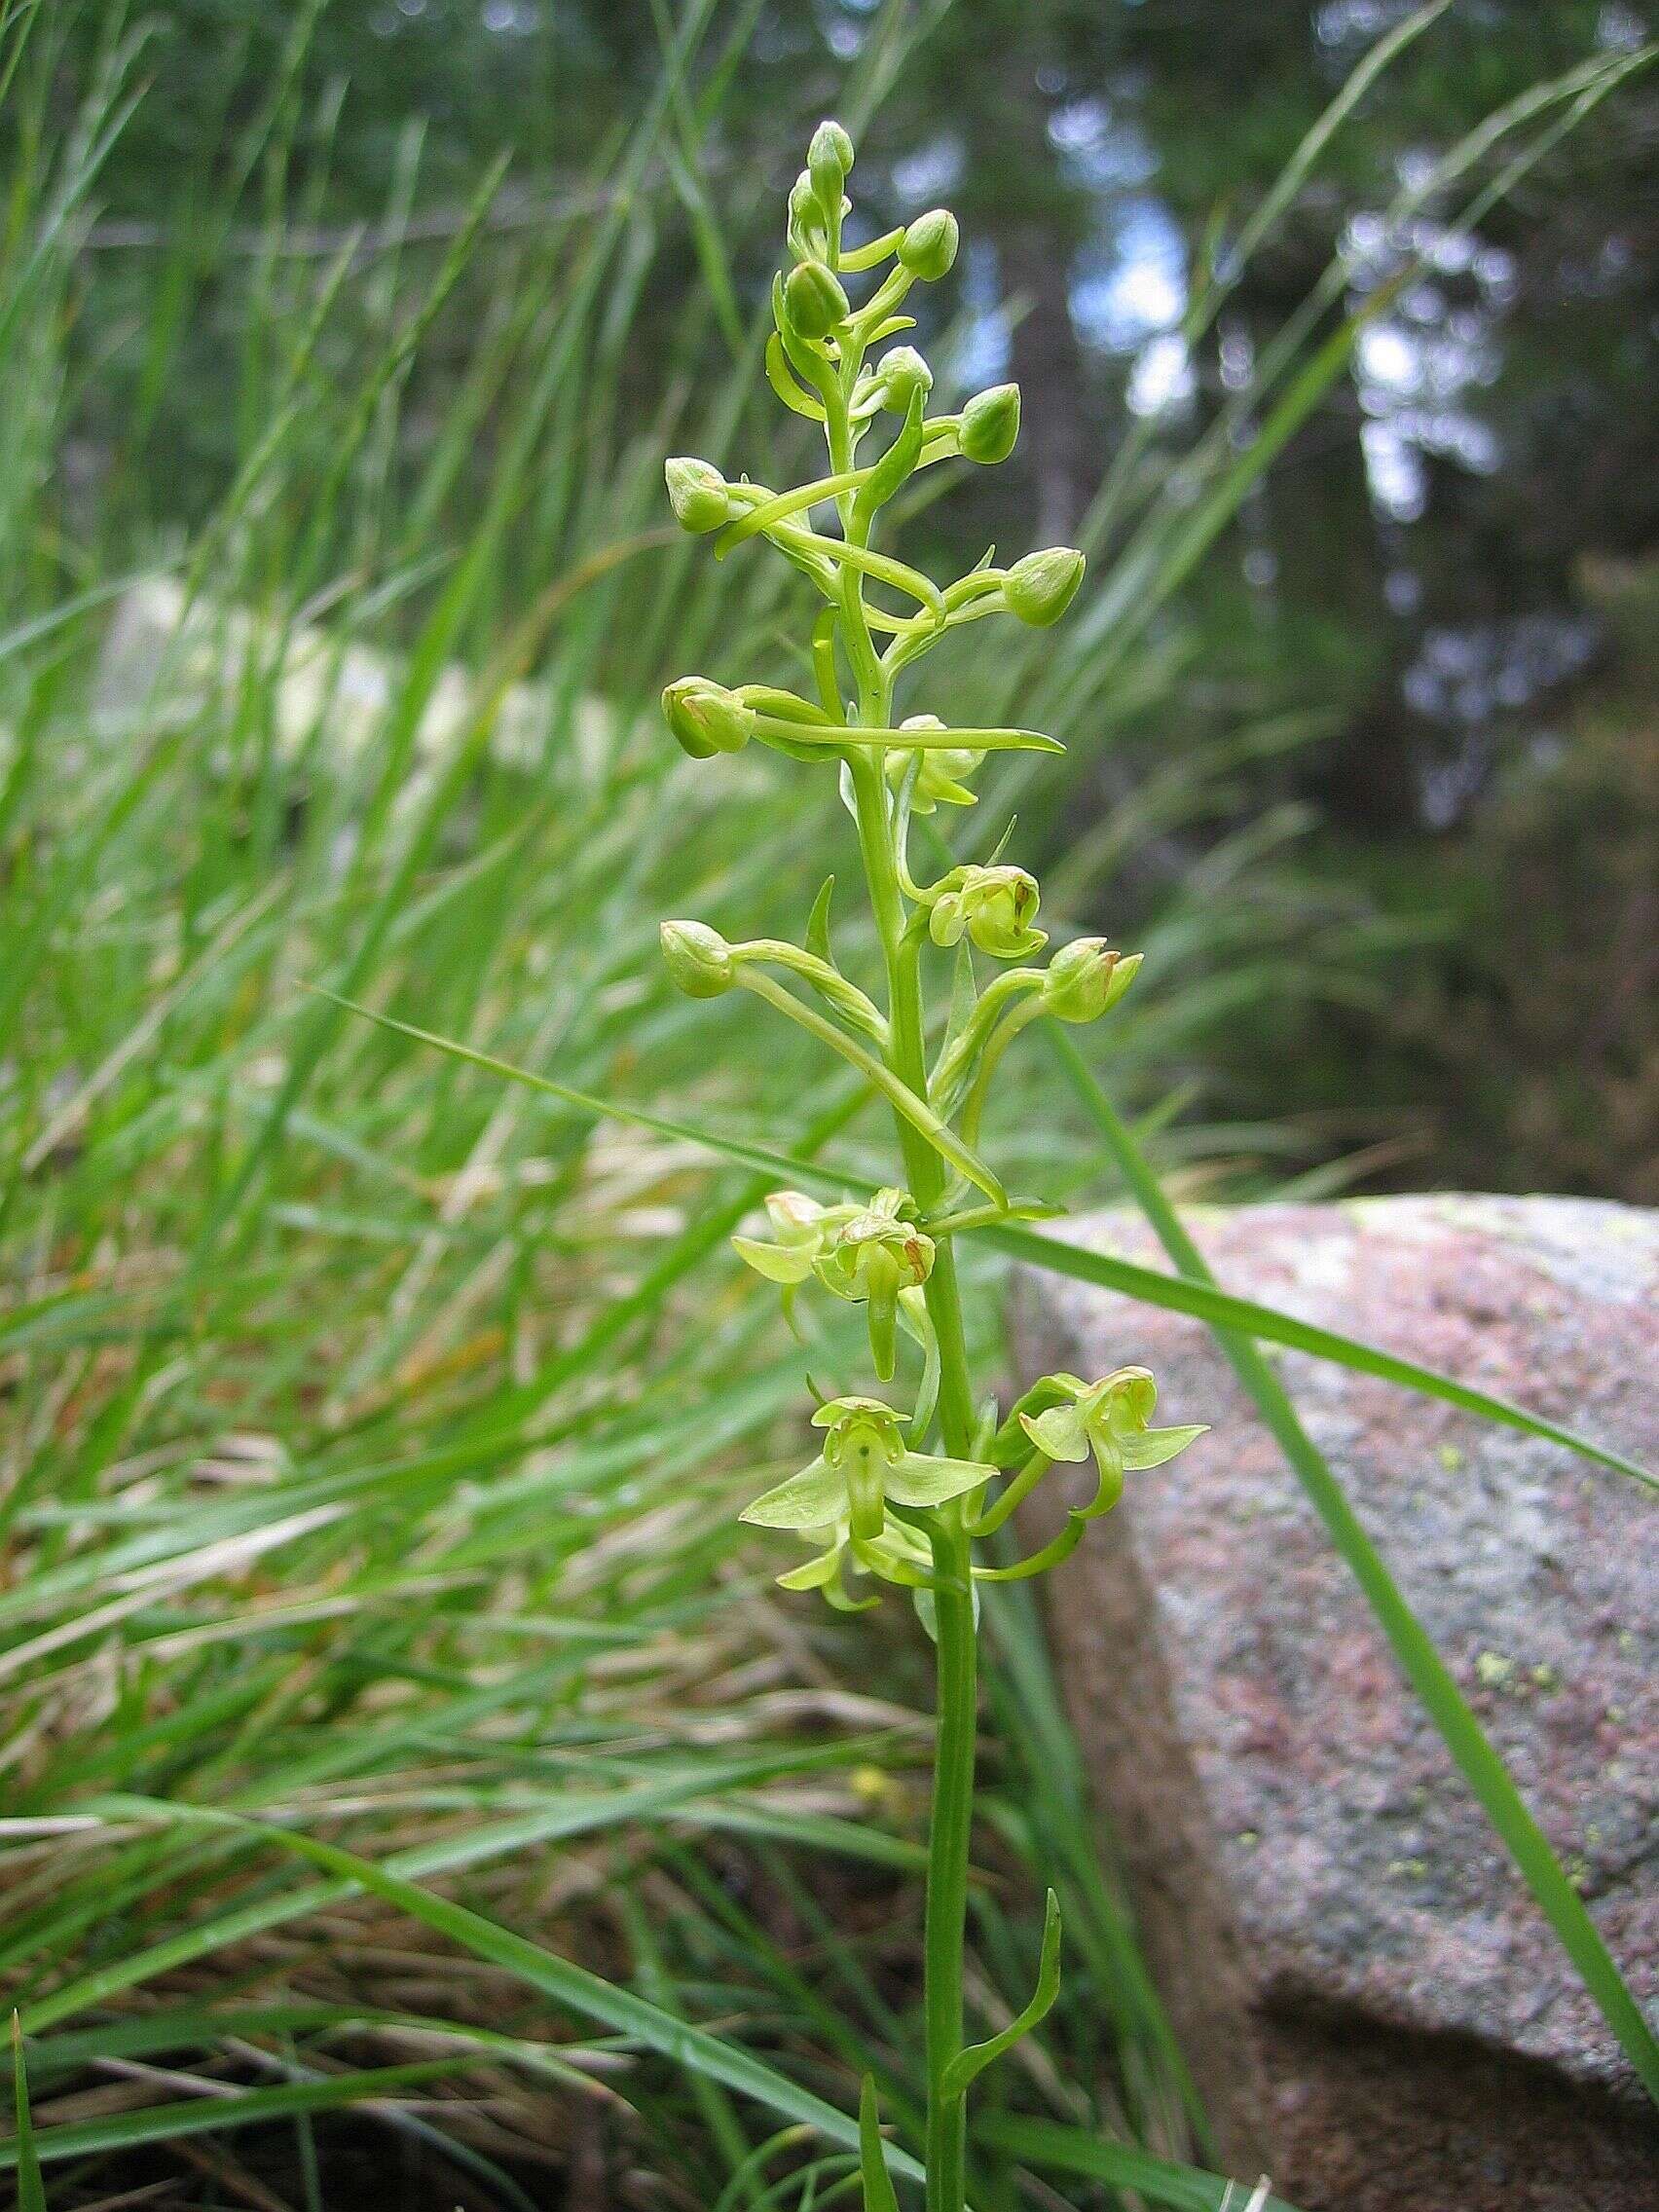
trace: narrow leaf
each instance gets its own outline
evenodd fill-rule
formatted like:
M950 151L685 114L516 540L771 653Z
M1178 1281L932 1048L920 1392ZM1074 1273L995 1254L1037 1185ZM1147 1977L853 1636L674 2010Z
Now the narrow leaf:
M1659 2043L1544 1833L1525 1804L1511 1776L1357 1518L1323 1456L1307 1433L1283 1385L1247 1333L1217 1325L1218 1342L1299 1478L1339 1552L1359 1584L1410 1682L1644 2085L1659 2104ZM1209 1280L1207 1267L1129 1132L1072 1044L1049 1026L1060 1058L1124 1177L1172 1260L1201 1286ZM1511 1425L1537 1426L1509 1408ZM1449 1393L1432 1381L1427 1385L1437 1396Z
M17 2011L12 2012L12 2035L16 2135L10 2145L0 2145L0 2158L16 2166L18 2176L17 2212L47 2212L39 2158L33 2135L20 2026Z
M987 2113L974 2125L975 2138L1031 2167L1101 2181L1118 2188L1132 2190L1174 2212L1227 2212L1239 2205L1239 2185L1198 2169L1169 2162L1134 2148L1060 2122L1002 2113ZM1271 2194L1262 2201L1261 2212L1297 2212L1295 2207Z
M977 2075L1039 2025L1056 2000L1060 1979L1061 1918L1057 1895L1049 1889L1037 1981L1032 1998L1015 2018L995 2036L961 2050L945 2070L942 2088L948 2097L962 2096Z
M1220 1289L1208 1275L1164 1272L1013 1225L989 1226L976 1233L1020 1262L1204 1320L1213 1327L1278 1344L1436 1398L1490 1420L1561 1446L1658 1491L1659 1477L1617 1453L1525 1409L1407 1359Z
M308 989L388 1031L541 1092L597 1119L611 1120L680 1141L787 1185L793 1179L804 1180L840 1197L852 1192L866 1196L871 1187L809 1160L799 1160L644 1110L602 1098L398 1019L317 986L306 985Z
M830 913L835 879L833 873L826 878L814 902L806 928L804 942L806 949L831 967L836 967L830 936Z
M228 2095L212 2094L45 2128L32 2144L23 2136L0 2144L0 2172L16 2165L19 2175L18 2212L45 2212L38 2158L55 2161L305 2114L324 2112L424 2086L461 2067L477 2063L478 2052L465 2048L441 2058L330 2076L324 2080L293 2083ZM35 2194L27 2187L31 2164L35 2179Z
M885 2149L880 2132L874 2078L866 2073L862 2081L860 2102L860 2168L863 2185L865 2212L899 2212L896 2193L886 2162Z
M354 1887L380 1898L572 2012L639 2042L676 2063L695 2071L852 2151L859 2148L859 2128L848 2117L736 2046L685 2022L461 1904L438 1896L341 1847L293 1830L278 1828L204 1808L170 1805L158 1800L126 1799L124 1805L163 1824L220 1825L239 1829L306 1859ZM894 2170L914 2181L924 2178L917 2162L903 2151L888 2149L886 2158Z

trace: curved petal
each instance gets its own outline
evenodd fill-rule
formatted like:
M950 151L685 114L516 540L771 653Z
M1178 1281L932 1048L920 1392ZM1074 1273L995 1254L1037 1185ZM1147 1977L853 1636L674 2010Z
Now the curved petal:
M739 1517L744 1523L770 1528L802 1530L819 1530L837 1521L847 1513L847 1492L844 1480L821 1456L794 1475L761 1495L743 1511Z
M1124 1464L1128 1469L1143 1470L1166 1463L1207 1431L1207 1424L1189 1424L1146 1431L1121 1440L1120 1450Z
M824 1595L833 1608L844 1613L859 1613L872 1608L880 1603L878 1594L858 1601L848 1595L838 1575L824 1586Z
M1156 1408L1158 1397L1157 1384L1150 1371L1142 1367L1131 1366L1118 1370L1098 1383L1090 1394L1092 1404L1099 1407L1116 1434L1125 1436L1146 1428Z
M732 1235L731 1245L746 1264L768 1280L785 1286L797 1285L808 1277L812 1270L811 1256L807 1253L741 1235Z
M1038 1415L1020 1414L1020 1424L1031 1441L1051 1460L1077 1463L1088 1457L1090 1447L1086 1428L1084 1407L1075 1403L1059 1405Z
M1085 1507L1073 1509L1074 1518L1080 1522L1090 1521L1111 1511L1121 1499L1124 1486L1124 1462L1122 1455L1107 1438L1104 1450L1096 1438L1094 1453L1098 1473L1098 1482L1094 1495Z
M929 930L933 940L938 946L948 947L957 944L965 933L968 924L961 910L961 903L955 894L945 894L934 903L929 918Z
M844 1250L833 1250L818 1256L809 1263L811 1272L826 1290L846 1303L862 1303L865 1294L863 1286L851 1270Z
M906 1452L884 1476L883 1487L890 1501L911 1507L929 1507L943 1503L994 1478L997 1470L985 1463L927 1456Z
M778 1241L788 1244L814 1244L822 1234L828 1217L842 1209L823 1204L803 1194L789 1189L768 1194L763 1202Z
M803 1591L822 1587L837 1575L840 1558L840 1546L836 1544L798 1567L777 1576L777 1586L793 1591Z

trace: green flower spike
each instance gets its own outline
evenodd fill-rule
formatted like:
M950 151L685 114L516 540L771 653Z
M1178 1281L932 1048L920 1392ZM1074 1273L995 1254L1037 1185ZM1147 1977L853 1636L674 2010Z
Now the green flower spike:
M1060 1396L1061 1402L1036 1415L1020 1414L1020 1424L1031 1442L1051 1460L1082 1463L1092 1453L1100 1475L1095 1498L1080 1514L1085 1520L1110 1510L1122 1494L1125 1471L1156 1467L1171 1459L1206 1431L1203 1424L1153 1429L1148 1425L1157 1401L1157 1385L1148 1369L1127 1366L1091 1384L1066 1373L1045 1378L1045 1385Z
M890 752L885 767L889 782L897 789L903 784L913 758L921 762L911 789L909 805L913 815L932 814L940 803L965 807L977 803L977 796L965 783L977 770L984 758L983 751L951 747L927 750L919 753ZM946 725L938 718L927 714L907 718L899 725L903 730L943 729Z
M982 952L1001 960L1024 959L1044 947L1048 935L1034 926L1041 895L1035 878L1022 867L1007 865L987 866L967 864L948 874L930 896L929 930L935 943L944 948L959 943L965 933Z
M883 1536L888 1502L923 1510L940 1505L992 1480L997 1470L983 1463L921 1455L906 1448L904 1418L879 1400L854 1396L830 1400L815 1412L812 1424L828 1431L821 1455L799 1472L754 1501L739 1518L755 1526L802 1531L836 1529L845 1519L854 1548Z
M889 1382L895 1371L897 1323L901 1292L921 1286L931 1274L935 1259L934 1240L914 1225L915 1202L902 1190L890 1188L878 1192L869 1206L856 1210L831 1231L812 1264L817 1278L834 1295L849 1302L866 1303L872 1360L879 1379Z

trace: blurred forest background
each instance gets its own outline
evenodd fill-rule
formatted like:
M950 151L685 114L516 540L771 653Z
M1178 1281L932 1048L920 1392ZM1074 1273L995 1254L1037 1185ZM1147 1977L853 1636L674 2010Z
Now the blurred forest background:
M1359 56L1409 13L1393 1L963 0L915 15L859 156L860 212L879 222L947 199L972 241L941 300L959 385L1017 377L1028 426L1015 463L920 526L958 568L993 534L1015 545L1072 536L1131 434L1166 486L1335 256L1346 309L1373 308L1342 368L1090 712L1105 733L1064 801L1074 912L1124 940L1219 842L1249 825L1283 918L1281 989L1240 987L1235 1018L1207 1021L1196 1083L1240 1127L1272 1123L1303 1161L1346 1160L1359 1183L1564 1189L1659 1200L1659 86L1641 73L1594 109L1469 232L1415 216L1410 274L1380 210L1462 133L1543 79L1652 36L1652 12L1622 0L1461 0L1371 89L1262 250L1229 271L1229 246ZM338 0L320 11L171 0L134 67L148 85L103 163L69 291L56 555L69 576L105 574L185 540L223 498L260 413L262 325L298 266L314 281L362 224L341 306L372 325L391 260L437 266L492 159L512 152L444 319L420 351L399 417L391 474L411 484L449 435L476 336L535 312L538 267L566 269L621 187L594 181L659 85L676 29L661 0ZM749 0L715 15L677 139L624 214L623 259L644 285L607 368L615 434L657 426L730 373L774 265L771 215L816 115L835 106L890 14L867 0ZM57 113L8 113L6 132L59 129L136 12L63 10ZM1135 799L1180 759L1218 762L1200 800L1088 853L1079 826ZM483 484L501 437L498 394L468 384L462 475ZM290 115L279 162L238 174L250 126L275 97ZM1181 329L1201 272L1232 286L1198 344ZM290 212L278 253L260 216L280 199ZM545 577L518 574L507 597L527 605Z

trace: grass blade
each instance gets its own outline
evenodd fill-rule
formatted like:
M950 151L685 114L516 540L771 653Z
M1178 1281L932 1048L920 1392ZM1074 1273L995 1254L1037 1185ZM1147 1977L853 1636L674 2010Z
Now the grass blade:
M1308 1434L1284 1386L1250 1337L1212 1322L1221 1347L1299 1478L1334 1543L1354 1575L1414 1689L1651 2097L1659 2104L1659 2043L1542 1830L1525 1804L1510 1775L1354 1513L1328 1464ZM1210 1280L1205 1263L1128 1131L1069 1039L1052 1036L1058 1055L1133 1195L1174 1264L1199 1282Z
M998 1225L976 1233L1018 1261L1205 1321L1216 1330L1278 1344L1440 1400L1493 1422L1555 1444L1659 1492L1659 1476L1604 1446L1503 1399L1400 1356L1220 1289L1184 1231L1180 1232L1188 1258L1182 1261L1164 1236L1165 1246L1181 1272L1173 1275L1013 1225ZM1110 1133L1106 1141L1139 1203L1147 1205ZM1094 1090L1093 1080L1080 1058L1076 1066ZM1063 1037L1057 1043L1063 1055L1076 1052ZM1092 1094L1086 1101L1098 1120L1098 1108ZM1124 1143L1132 1142L1121 1124L1116 1124Z
M215 2093L44 2129L32 2145L20 2138L0 2144L0 2172L17 2166L20 2183L18 2212L45 2212L44 2196L28 2194L28 2171L33 2162L36 2191L40 2187L38 2158L53 2160L109 2152L208 2131L218 2131L293 2116L340 2109L425 2084L479 2059L476 2051L459 2051L447 2057L335 2075L321 2081L299 2082L225 2095ZM204 2083L204 2089L216 2090L219 2084Z
M33 2135L19 2020L15 2010L12 2017L12 2033L16 2136L11 2144L0 2144L0 2158L18 2170L18 2212L47 2212L38 2151Z
M1173 2212L1224 2212L1238 2199L1237 2184L1194 2168L1177 2165L1140 2151L1059 2122L1009 2114L987 2114L975 2124L976 2138L1031 2165L1137 2191L1152 2201L1173 2208ZM1261 2212L1297 2212L1286 2200L1271 2195L1262 2200Z
M811 1182L839 1196L869 1189L845 1174L810 1161L780 1154L673 1119L598 1097L400 1020L313 985L314 993L382 1027L498 1076L539 1091L595 1118L611 1120L684 1143L763 1176Z
M565 2008L616 2033L636 2038L647 2047L793 2121L813 2127L830 2141L855 2152L860 2148L858 2123L732 2044L680 2019L491 1920L340 1847L304 1834L196 1808L176 1808L153 1801L128 1800L128 1808L155 1821L233 1826L307 1859L339 1879L383 1899ZM912 2180L922 2179L920 2166L907 2154L889 2148L889 2167Z

